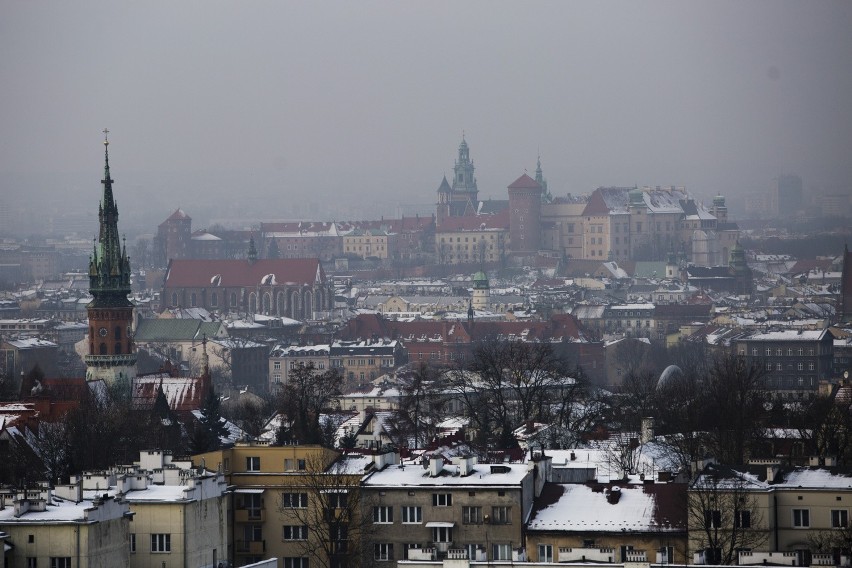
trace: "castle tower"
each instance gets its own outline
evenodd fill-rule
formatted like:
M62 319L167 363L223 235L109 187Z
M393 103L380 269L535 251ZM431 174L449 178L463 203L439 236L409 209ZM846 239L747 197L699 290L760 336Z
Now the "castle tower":
M541 233L541 201L542 187L533 179L525 173L508 186L510 243L512 254L524 256L536 254L540 247Z
M464 135L458 149L458 155L454 167L454 174L451 192L451 215L458 216L475 213L478 202L478 191L477 182L474 173L474 165L469 155L469 148Z
M452 190L445 175L437 191L438 195L437 214L437 226L441 225L444 219L450 216L450 205Z
M727 223L728 218L728 214L724 196L718 195L713 198L713 206L711 211L713 215L717 218L717 223Z
M476 310L487 310L490 302L490 287L487 275L482 271L478 271L473 277L472 308Z
M105 162L102 199L99 208L99 235L95 244L89 267L90 292L94 299L87 305L89 324L89 354L84 358L87 365L87 380L104 379L109 386L119 381L130 381L136 376L136 356L131 335L131 327L133 316L133 305L128 298L131 290L130 279L130 264L125 245L121 244L117 228L118 210L113 194L108 159L108 140L105 135Z
M552 200L552 196L548 190L547 181L543 176L543 173L541 165L540 154L537 159L537 165L535 173L535 181L541 186L542 190L542 194L541 198L543 203L550 203Z

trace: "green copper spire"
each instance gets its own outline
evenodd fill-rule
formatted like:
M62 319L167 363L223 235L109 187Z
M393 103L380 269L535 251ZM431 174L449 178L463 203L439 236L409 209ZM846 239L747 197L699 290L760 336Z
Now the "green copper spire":
M117 225L118 219L118 210L113 194L108 158L108 130L104 129L105 160L102 198L99 207L99 233L90 262L89 272L90 278L90 292L94 298L90 306L100 307L132 306L127 297L130 292L130 265L126 250L126 245L122 247Z

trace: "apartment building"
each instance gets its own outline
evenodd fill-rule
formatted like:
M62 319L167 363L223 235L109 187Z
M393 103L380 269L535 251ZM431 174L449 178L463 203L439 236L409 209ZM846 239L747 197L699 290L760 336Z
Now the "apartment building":
M534 494L533 468L527 463L478 464L474 457L454 458L450 464L443 457L437 456L420 463L412 462L389 466L366 477L361 489L372 508L373 522L380 527L373 543L373 560L392 563L402 560L438 560L450 557L458 557L482 560L518 560L524 544L523 525L532 509Z

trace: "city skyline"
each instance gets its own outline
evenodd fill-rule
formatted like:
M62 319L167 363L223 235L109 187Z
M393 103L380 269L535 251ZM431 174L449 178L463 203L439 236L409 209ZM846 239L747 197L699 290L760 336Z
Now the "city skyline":
M350 212L366 200L365 209L393 214L399 205L432 204L442 175L450 170L463 130L469 142L482 198L502 198L509 183L540 159L553 194L586 193L601 185L682 185L703 198L722 192L735 202L748 192L765 191L780 173L798 173L809 186L847 187L852 174L843 149L852 146L852 114L845 103L852 91L852 79L844 70L852 8L843 3L652 3L643 5L611 2L570 4L434 4L412 8L379 2L365 6L292 4L170 6L169 18L156 6L120 7L93 2L73 7L10 4L0 28L5 57L0 59L2 75L11 78L0 119L5 135L0 160L0 185L5 196L26 210L26 193L48 203L94 196L91 142L105 125L114 133L115 159L124 175L118 181L118 198L128 202L128 222L143 203L159 217L178 206L192 210L238 192L243 202L222 210L264 210L271 218L339 217L322 209L329 201ZM292 212L296 200L303 200L301 216Z

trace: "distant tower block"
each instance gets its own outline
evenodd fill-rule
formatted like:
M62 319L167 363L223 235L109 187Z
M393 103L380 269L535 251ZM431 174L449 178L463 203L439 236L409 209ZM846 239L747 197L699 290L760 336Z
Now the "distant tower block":
M119 381L126 382L129 388L130 382L136 375L136 356L131 331L134 306L127 296L131 293L130 274L130 264L126 249L121 242L117 226L118 211L113 194L108 158L108 139L105 138L105 162L102 199L99 208L99 233L89 264L90 292L94 299L87 305L89 325L89 354L84 357L87 368L87 381L103 379L109 386Z
M472 307L476 310L487 311L490 301L490 287L487 275L482 271L478 271L473 277Z
M540 248L541 230L540 226L542 189L541 185L526 174L524 174L508 186L510 217L509 215L511 253L515 255L532 255L537 253Z

